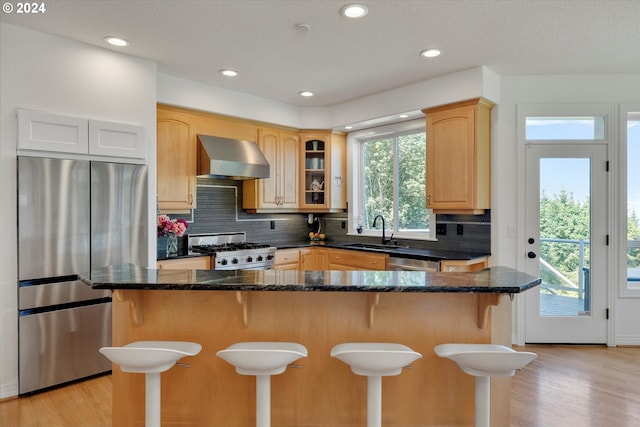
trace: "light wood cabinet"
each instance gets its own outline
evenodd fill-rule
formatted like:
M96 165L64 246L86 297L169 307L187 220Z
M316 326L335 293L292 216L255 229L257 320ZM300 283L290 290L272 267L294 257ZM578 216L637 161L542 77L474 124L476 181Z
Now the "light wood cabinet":
M346 175L346 138L345 134L328 131L315 131L307 130L300 132L301 143L300 158L300 165L301 169L300 180L302 187L300 193L300 210L306 212L338 212L346 209L346 183L344 179Z
M207 270L211 269L211 256L199 256L197 257L193 257L173 259L161 260L157 262L157 269L184 269L189 270L193 269L200 270Z
M481 98L423 110L426 116L426 182L426 206L436 213L473 214L481 214L490 207L490 154L491 139L490 135L491 117L491 110L494 104L487 100Z
M341 249L328 249L328 270L385 270L386 266L386 258L389 256L382 254L377 254L361 251L357 251Z
M296 248L291 249L280 249L276 251L274 260L274 264L273 268L276 270L300 270L300 250Z
M185 212L196 207L196 136L191 128L188 117L184 114L166 109L159 106L157 110L157 201L160 211L164 213L173 212Z
M325 248L311 247L313 248L308 248L300 249L300 270L328 270L328 250Z
M471 272L478 271L483 269L488 268L488 257L479 257L474 259L466 260L444 260L440 262L440 270L443 272Z
M299 138L298 133L268 128L258 128L258 144L270 165L270 178L251 180L243 182L243 208L255 212L294 212L298 210L299 185Z

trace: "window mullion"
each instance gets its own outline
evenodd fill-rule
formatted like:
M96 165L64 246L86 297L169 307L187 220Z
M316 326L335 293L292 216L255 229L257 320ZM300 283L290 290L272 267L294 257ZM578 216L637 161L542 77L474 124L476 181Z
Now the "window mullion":
M394 163L393 171L393 210L392 232L398 235L399 225L399 219L398 221L399 212L398 203L400 194L399 189L399 152L400 152L398 144L399 144L399 136L395 135L393 139L393 165Z

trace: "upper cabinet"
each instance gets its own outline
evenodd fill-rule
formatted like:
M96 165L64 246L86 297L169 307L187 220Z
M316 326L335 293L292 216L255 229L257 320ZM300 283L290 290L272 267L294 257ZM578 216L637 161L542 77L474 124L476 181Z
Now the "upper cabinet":
M18 123L18 149L105 156L138 159L144 159L146 146L144 127L136 125L100 121L82 118L64 116L25 109L17 109Z
M300 196L300 211L307 212L333 212L346 210L346 183L344 179L346 172L346 138L344 134L339 134L328 131L300 131L301 142L300 159L301 168L300 181L302 185Z
M467 214L481 214L490 207L491 110L494 104L482 98L422 110L426 116L426 187L426 206L436 213Z
M270 165L270 177L265 179L247 180L243 182L243 208L255 212L294 212L298 210L299 184L299 150L300 140L297 132L261 127L258 131L258 144Z
M158 106L157 116L157 201L159 210L164 213L184 212L196 207L196 136L191 128L188 117L182 113Z

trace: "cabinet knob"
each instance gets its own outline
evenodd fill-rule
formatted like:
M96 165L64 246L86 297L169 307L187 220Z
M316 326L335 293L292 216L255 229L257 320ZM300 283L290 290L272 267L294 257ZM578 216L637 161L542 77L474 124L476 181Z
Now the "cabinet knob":
M427 194L427 205L430 206L431 204L431 194Z

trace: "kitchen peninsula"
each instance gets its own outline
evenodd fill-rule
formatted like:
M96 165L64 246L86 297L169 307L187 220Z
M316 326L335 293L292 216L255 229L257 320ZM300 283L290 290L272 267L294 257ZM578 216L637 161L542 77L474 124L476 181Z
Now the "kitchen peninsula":
M539 285L538 278L504 267L494 267L472 273L453 273L405 271L153 270L130 265L123 265L91 271L81 279L93 288L113 290L113 345L118 346L139 340L182 340L200 342L204 348L198 356L182 359L191 369L177 367L162 374L162 425L246 427L254 425L255 381L253 377L237 375L232 367L214 355L217 351L239 341L294 341L308 347L309 356L296 362L302 369L291 369L272 378L272 421L274 426L313 426L340 427L364 425L366 416L366 378L354 375L346 365L328 355L334 345L344 342L395 342L407 345L424 355L400 376L383 378L383 425L389 427L412 426L452 426L473 424L474 378L462 373L454 363L436 356L432 349L438 344L449 342L511 344L511 296ZM113 426L140 426L144 419L144 379L142 375L126 374L113 366ZM510 425L510 378L492 378L492 426L501 427Z

